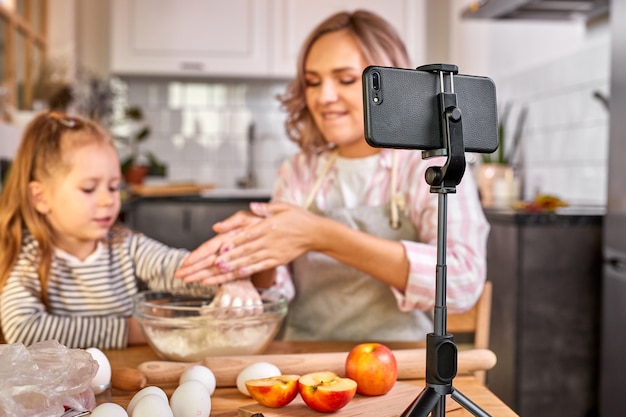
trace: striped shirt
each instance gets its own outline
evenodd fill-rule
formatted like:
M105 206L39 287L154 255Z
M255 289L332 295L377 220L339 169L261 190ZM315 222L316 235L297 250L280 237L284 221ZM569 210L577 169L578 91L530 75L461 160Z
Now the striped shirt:
M132 316L132 298L139 290L139 279L149 289L164 289L183 286L183 282L173 279L174 272L188 254L186 250L170 248L141 234L128 231L118 243L100 243L95 252L83 261L57 250L53 257L48 286L49 307L41 302L41 287L37 272L38 262L36 258L38 244L27 231L24 236L21 253L0 296L0 324L7 343L21 343L28 345L40 341L54 339L70 348L80 348L97 347L102 349L123 348L127 345L128 318Z
M442 158L422 159L421 152L412 150L401 150L381 149L378 168L363 191L363 203L368 206L389 205L393 152L397 152L397 191L403 202L405 212L416 228L418 236L418 241L401 241L410 265L410 269L406 291L402 292L392 287L400 310L407 311L414 309L432 310L435 302L435 293L437 254L438 194L430 192L430 187L425 180L425 171L430 165L440 166L446 161ZM447 269L447 307L450 312L464 312L474 305L482 291L486 274L486 245L489 227L480 203L476 185L470 171L467 170L455 193L448 194L446 263ZM296 154L281 165L271 199L302 206L330 156L330 151L317 155ZM336 193L337 169L334 165L327 174L315 198L315 205L323 212L335 200L331 197ZM276 286L291 299L294 295L294 289L291 276L287 267L278 267Z

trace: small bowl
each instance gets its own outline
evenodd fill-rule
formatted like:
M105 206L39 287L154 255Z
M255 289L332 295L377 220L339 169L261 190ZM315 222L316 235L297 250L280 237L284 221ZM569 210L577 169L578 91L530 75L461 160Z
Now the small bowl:
M150 345L160 357L169 360L190 362L199 361L208 356L259 354L263 352L276 335L287 312L287 301L285 297L275 292L267 291L262 293L262 310L258 307L253 312L252 307L208 307L214 297L153 291L143 291L134 297L134 316L140 325Z

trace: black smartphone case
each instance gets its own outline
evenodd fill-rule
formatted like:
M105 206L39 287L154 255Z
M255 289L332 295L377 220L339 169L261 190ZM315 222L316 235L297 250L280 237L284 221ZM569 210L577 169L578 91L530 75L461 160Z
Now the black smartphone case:
M440 124L439 95L441 91L439 74L423 71L390 67L370 66L365 69L362 76L363 88L365 131L365 139L371 146L380 147L428 150L445 149ZM497 106L495 85L490 78L460 74L454 76L454 89L457 96L457 103L462 115L464 144L466 152L491 153L498 148ZM449 76L446 77L446 91L449 91ZM373 73L379 78L374 82Z

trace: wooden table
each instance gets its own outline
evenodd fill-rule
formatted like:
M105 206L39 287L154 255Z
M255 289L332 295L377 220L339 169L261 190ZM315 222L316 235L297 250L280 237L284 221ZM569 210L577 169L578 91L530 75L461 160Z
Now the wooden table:
M454 387L492 416L503 417L516 417L517 415L483 385L470 375L457 375L453 382ZM329 352L348 352L357 342L318 341L301 342L274 341L267 349L266 354ZM218 388L212 398L212 417L234 417L238 415L238 408L244 405L256 403L255 401L242 395L236 388ZM118 350L108 350L104 351L111 363L112 368L124 367L135 368L142 362L160 359L148 345L141 345ZM97 397L98 402L111 401L125 407L135 393L123 391L114 388L109 391ZM407 342L388 342L384 343L393 349L402 349L423 347L423 344ZM457 417L473 415L464 409L461 408L450 412L446 415ZM415 395L418 395L424 385L424 380L405 381L417 386ZM177 386L161 386L169 397ZM454 401L449 396L446 402Z

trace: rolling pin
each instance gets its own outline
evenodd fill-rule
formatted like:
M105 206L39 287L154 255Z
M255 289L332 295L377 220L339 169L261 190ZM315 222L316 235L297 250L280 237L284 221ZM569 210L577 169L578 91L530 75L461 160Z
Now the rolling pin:
M172 384L177 384L182 373L190 366L200 364L209 368L215 374L217 387L236 387L236 379L239 373L247 366L256 362L270 362L277 366L283 374L296 374L301 375L312 372L331 370L339 375L345 375L345 363L348 352L333 352L331 353L285 354L251 355L207 357L200 362L147 361L140 364L137 368L146 378L149 385ZM425 378L426 364L426 349L405 349L393 350L398 366L398 380L421 379ZM489 349L471 349L459 351L457 357L457 373L467 373L480 370L490 370L496 363L496 355Z

